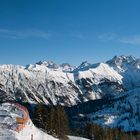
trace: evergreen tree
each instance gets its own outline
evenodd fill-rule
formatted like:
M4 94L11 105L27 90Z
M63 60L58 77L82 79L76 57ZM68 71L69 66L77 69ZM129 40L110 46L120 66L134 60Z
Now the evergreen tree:
M36 106L33 113L33 122L38 126L36 127L43 128L43 118L42 114L43 116L42 111L42 106L40 105L36 105Z
M37 127L41 128L47 131L47 133L52 134L50 135L56 136L61 139L64 140L69 139L65 136L68 135L69 131L69 127L68 118L65 112L64 107L55 107L53 106L49 108L45 107L42 105L36 105L35 109L34 110L33 117L33 121Z

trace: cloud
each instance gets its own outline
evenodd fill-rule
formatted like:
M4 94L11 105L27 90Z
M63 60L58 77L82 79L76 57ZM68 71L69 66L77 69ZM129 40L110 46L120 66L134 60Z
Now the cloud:
M118 40L119 42L132 45L140 45L140 35L133 35L135 36L128 37L124 37Z
M2 29L0 29L0 37L9 38L14 39L18 39L33 38L38 38L49 39L47 38L51 35L50 34L44 31L35 29L17 30Z
M108 33L103 33L98 35L98 38L102 40L107 41L116 40L117 36L116 34L111 32L106 32Z
M98 34L98 39L102 40L103 41L113 41L113 42L126 44L133 45L140 45L140 35L136 35L126 36L119 35L111 32L106 32L108 33L103 33L99 35Z

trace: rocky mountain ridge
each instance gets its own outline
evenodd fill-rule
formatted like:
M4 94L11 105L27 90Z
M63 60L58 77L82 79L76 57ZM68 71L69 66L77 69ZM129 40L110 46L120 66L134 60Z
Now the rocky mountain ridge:
M99 63L95 64L91 64L87 62L83 62L80 66L76 67L72 67L71 65L67 64L58 65L53 62L41 61L35 64L31 64L25 67L16 65L0 65L0 102L12 101L16 101L20 102L33 104L42 103L48 105L63 105L69 107L79 105L84 105L85 112L83 109L82 111L88 120L99 124L104 126L113 127L123 127L126 131L133 130L139 130L139 125L137 126L140 122L139 108L140 70L140 59L137 59L131 56L115 56L114 58L106 62ZM81 111L77 111L73 115L78 116ZM98 107L98 99L100 103L99 110ZM88 103L89 102L88 106L84 103ZM93 100L93 104L89 104L92 102Z
M113 96L118 93L122 92L123 90L122 76L116 71L106 63L92 64L88 65L84 65L75 68L68 64L58 65L52 62L44 62L40 61L38 63L24 67L25 66L5 65L0 65L0 100L2 101L9 100L13 100L32 103L41 103L57 105L64 105L69 106L84 102L91 100L99 99L104 97L107 95ZM106 86L108 88L106 91Z

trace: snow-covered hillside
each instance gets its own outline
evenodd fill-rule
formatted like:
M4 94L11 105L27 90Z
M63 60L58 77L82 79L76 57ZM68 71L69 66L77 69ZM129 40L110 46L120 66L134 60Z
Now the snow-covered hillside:
M16 101L32 103L40 103L58 105L71 106L86 102L93 100L102 99L108 99L112 101L109 105L103 104L103 107L100 102L100 110L93 109L97 111L93 112L89 115L91 120L102 125L113 127L123 127L126 131L131 130L139 130L140 123L139 116L139 107L140 77L140 59L137 59L131 56L115 56L114 58L108 61L103 63L91 64L87 62L83 62L80 66L73 67L67 63L59 65L51 61L41 61L35 64L31 64L25 67L16 65L0 65L0 101L6 102L7 101ZM91 109L89 107L88 111Z
M35 127L30 119L25 123L23 128L19 130L18 128L20 124L17 122L17 118L24 118L25 113L18 105L10 103L2 103L4 104L0 104L0 140L30 140L32 136L33 140L40 140L38 139L45 140L57 140L57 139L47 134Z
M123 84L126 89L128 90L133 89L139 87L140 87L140 59L137 59L131 56L118 56L120 57L115 56L114 58L109 61L107 61L107 65L108 64L121 75L122 75L123 79L121 80L123 80Z
M109 104L105 106L100 110L97 111L93 113L88 114L87 117L90 118L90 121L98 124L102 126L104 126L114 128L120 128L125 130L126 131L139 131L140 129L140 94L140 88L137 89L133 90L132 90L128 92L124 93L124 95L117 97Z
M69 106L84 102L86 101L98 99L102 98L108 94L114 95L123 91L123 87L122 82L123 77L111 67L107 63L92 64L88 64L82 63L79 67L75 68L67 64L58 65L53 62L40 61L39 63L29 65L25 67L21 66L9 65L0 65L0 101L10 100L14 101L13 100L32 103L41 103L57 105L59 104ZM107 91L106 87L109 87Z

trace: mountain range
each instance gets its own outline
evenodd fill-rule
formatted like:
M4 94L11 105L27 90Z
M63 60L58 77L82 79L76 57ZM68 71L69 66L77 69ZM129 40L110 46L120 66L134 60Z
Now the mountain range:
M108 61L94 64L89 63L86 61L81 63L81 65L74 67L67 63L59 65L51 61L40 61L35 64L31 64L26 66L12 65L0 65L0 102L15 101L33 104L42 103L48 105L60 105L70 107L85 104L89 102L99 101L105 99L109 101L108 104L102 104L100 109L96 109L96 111L84 112L84 117L88 118L92 122L102 125L110 127L120 127L127 131L131 131L140 130L140 94L139 96L140 88L140 60L132 56L116 56L109 60ZM93 108L93 106L90 107Z

